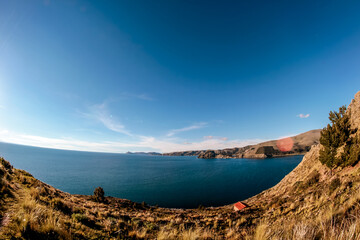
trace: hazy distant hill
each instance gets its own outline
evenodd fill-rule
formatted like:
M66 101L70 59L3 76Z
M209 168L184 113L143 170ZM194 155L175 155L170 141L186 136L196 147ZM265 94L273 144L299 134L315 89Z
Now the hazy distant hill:
M275 157L280 157L294 155L302 155L308 152L312 145L319 143L321 129L316 129L288 138L278 140L274 140L261 143L254 145L249 145L244 147L238 148L230 148L219 150L208 150L192 151L174 152L162 154L168 156L198 156L198 158L252 158L261 159Z
M155 152L132 152L128 151L128 152L125 153L128 154L132 154L147 155L163 155L161 153Z

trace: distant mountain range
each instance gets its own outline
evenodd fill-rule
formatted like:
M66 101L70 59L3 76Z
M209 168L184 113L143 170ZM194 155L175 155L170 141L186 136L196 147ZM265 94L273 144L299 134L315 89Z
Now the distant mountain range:
M281 157L295 155L302 155L306 153L310 150L311 146L319 143L321 129L316 129L292 137L269 141L261 143L254 145L249 145L244 147L236 148L230 148L219 150L210 150L188 151L165 153L162 155L171 156L198 156L198 158L203 158L207 159L216 158L249 158L260 159L276 157Z

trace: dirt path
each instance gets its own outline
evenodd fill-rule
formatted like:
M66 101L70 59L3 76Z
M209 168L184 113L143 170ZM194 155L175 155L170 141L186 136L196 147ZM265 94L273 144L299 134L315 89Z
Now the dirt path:
M15 195L12 199L7 201L5 205L7 205L7 206L1 219L0 220L0 237L4 227L5 227L10 223L12 214L14 213L17 208L18 204L24 199L25 193L23 189L17 184L16 185L16 191Z
M2 227L3 227L7 225L10 221L10 213L7 212L2 218L0 224L0 233L2 229Z

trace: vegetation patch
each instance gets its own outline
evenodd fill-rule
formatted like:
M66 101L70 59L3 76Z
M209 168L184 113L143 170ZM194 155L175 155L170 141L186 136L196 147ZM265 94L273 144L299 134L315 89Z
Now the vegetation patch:
M104 193L105 195L103 188L99 187L97 187L94 191L93 199L98 202L103 202L104 200Z
M319 159L322 164L324 164L330 168L353 166L360 160L360 154L359 137L354 137L355 130L351 129L350 120L349 116L346 113L346 106L340 107L338 112L332 110L329 114L329 119L331 123L326 126L321 132L320 142L323 147L320 151L320 157Z
M336 178L332 180L329 186L329 189L330 193L331 193L336 190L340 185L341 187L341 182L339 178Z

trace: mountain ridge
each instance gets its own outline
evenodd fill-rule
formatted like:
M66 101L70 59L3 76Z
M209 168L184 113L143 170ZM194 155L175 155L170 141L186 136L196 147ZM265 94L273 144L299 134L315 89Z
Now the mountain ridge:
M198 158L203 158L207 159L212 158L239 158L262 159L276 157L283 157L295 155L303 155L308 152L313 144L319 143L321 129L315 129L290 137L276 140L272 140L264 142L254 145L248 145L243 147L235 148L229 148L217 150L213 150L183 151L177 152L165 153L162 155L169 156L198 156ZM279 149L284 148L286 149Z

